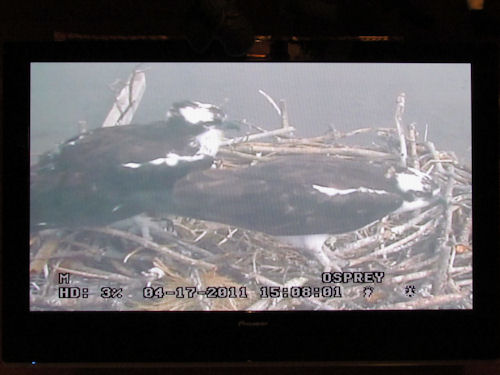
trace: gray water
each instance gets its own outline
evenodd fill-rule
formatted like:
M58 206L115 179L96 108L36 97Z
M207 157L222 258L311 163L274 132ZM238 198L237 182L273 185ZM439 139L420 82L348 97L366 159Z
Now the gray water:
M148 69L146 75L147 84L146 91L134 119L134 123L147 123L163 119L171 103L186 99L221 105L231 119L248 121L267 129L279 128L280 119L275 110L257 90L263 90L276 100L286 99L291 124L296 127L298 136L311 136L323 134L332 126L341 132L364 127L393 127L397 95L406 92L405 124L415 122L421 135L428 124L428 139L434 141L438 149L455 151L463 163L471 164L471 92L470 66L466 64L341 64L307 63L284 64L274 63L163 63L147 63L140 66ZM32 67L31 88L31 153L36 161L36 155L55 148L58 144L77 134L77 121L86 120L90 128L100 127L114 101L114 94L108 85L119 79L125 80L138 64L132 63L33 63Z

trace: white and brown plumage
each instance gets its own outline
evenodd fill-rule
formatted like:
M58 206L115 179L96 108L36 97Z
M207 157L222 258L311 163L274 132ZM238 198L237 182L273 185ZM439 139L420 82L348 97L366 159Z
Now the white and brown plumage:
M424 207L435 201L438 189L429 176L412 169L401 169L373 163L340 159L317 155L309 156L286 156L270 162L235 170L208 170L191 173L176 181L173 188L164 203L169 212L179 215L223 223L276 236L299 247L310 249L325 267L329 269L328 258L322 251L323 242L331 235L357 230L392 213L399 213Z
M402 212L423 207L436 200L437 187L427 175L412 169L401 169L367 161L355 161L318 155L302 155L282 157L272 161L234 170L210 169L222 139L222 132L213 125L223 123L226 117L219 108L211 105L186 101L174 105L167 114L167 121L143 126L125 126L114 128L101 128L67 141L56 154L48 154L32 170L31 189L31 226L33 230L54 227L76 227L90 225L104 225L145 212L158 212L217 222L276 236L299 247L312 251L326 269L334 266L323 250L324 241L331 235L359 229L394 212Z
M30 226L32 230L57 227L75 227L85 225L102 225L133 216L143 212L142 203L135 197L151 189L169 189L176 180L193 171L205 169L210 167L218 150L223 134L216 126L224 123L225 115L217 106L197 102L185 101L174 104L169 112L167 120L145 125L130 125L115 127L99 128L82 134L67 141L55 152L48 153L42 156L37 164L31 168L30 191Z

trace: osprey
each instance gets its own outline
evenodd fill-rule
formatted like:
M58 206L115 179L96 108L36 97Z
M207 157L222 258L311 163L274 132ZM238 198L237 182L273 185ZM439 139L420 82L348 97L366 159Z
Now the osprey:
M80 134L61 145L57 151L43 155L36 166L31 168L30 189L30 226L32 230L63 226L104 225L136 215L143 212L143 202L139 198L144 191L154 189L165 191L171 188L176 179L180 178L193 171L210 168L224 136L222 131L216 128L224 125L226 116L222 110L214 105L191 101L184 101L174 104L168 112L166 120L146 125L131 125L116 127L100 128Z
M428 175L414 169L400 169L370 162L354 161L315 155L311 156L302 155L286 157L236 170L213 169L191 173L176 181L172 190L168 195L159 194L155 199L157 206L168 208L168 212L183 216L223 223L276 236L298 247L310 250L327 270L335 266L323 249L324 242L331 235L357 230L392 213L400 213L424 207L436 201L439 190Z
M356 161L317 155L289 156L239 169L211 169L214 159L224 136L218 127L226 125L224 113L216 106L196 102L184 101L173 105L167 113L167 121L140 126L126 126L98 129L78 136L64 143L57 152L45 155L32 170L30 190L31 230L48 228L105 225L146 212L158 212L217 222L276 236L298 247L310 250L327 270L337 266L325 252L324 242L330 235L357 230L392 213L399 213L424 207L435 201L439 190L428 175L410 168L404 169L368 161Z

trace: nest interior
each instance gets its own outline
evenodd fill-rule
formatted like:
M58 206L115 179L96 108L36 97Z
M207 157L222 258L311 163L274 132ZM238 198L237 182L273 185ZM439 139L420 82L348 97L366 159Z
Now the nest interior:
M392 215L357 231L333 236L325 243L336 257L346 261L347 265L342 271L378 271L386 273L382 284L341 284L341 298L323 295L317 296L262 298L262 288L271 286L285 288L321 288L325 286L321 281L322 266L308 254L281 242L272 236L217 223L175 216L156 218L144 215L106 227L81 228L77 230L48 230L32 234L30 241L30 305L32 310L216 310L312 310L421 309L472 308L472 176L470 168L460 163L452 152L437 152L431 141L422 141L410 136L408 162L411 166L429 174L441 187L446 204L398 215ZM244 168L256 163L264 163L278 157L301 154L322 154L342 158L378 160L382 163L398 163L397 130L365 128L346 133L331 131L323 136L310 138L276 137L273 142L244 142L227 145L220 150L218 168ZM88 298L60 299L58 277L59 273L71 273L72 286L89 289ZM368 147L349 145L360 133L377 140ZM215 287L218 299L193 294L191 290L204 290Z

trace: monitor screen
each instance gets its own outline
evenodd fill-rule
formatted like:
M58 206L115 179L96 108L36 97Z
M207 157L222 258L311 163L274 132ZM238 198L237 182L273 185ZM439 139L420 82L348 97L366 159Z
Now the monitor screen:
M156 63L30 62L30 311L236 311L473 309L471 63L199 62Z
M398 43L263 38L256 41L256 52L235 58L214 47L202 52L192 51L185 41L121 43L117 42L17 43L6 45L3 68L2 273L2 360L22 363L115 362L392 361L485 359L498 357L498 264L498 100L496 51L489 46L417 45Z

